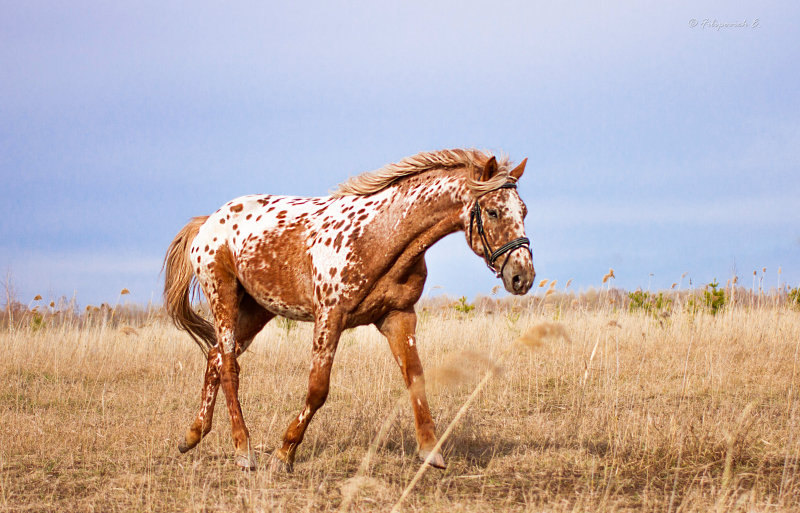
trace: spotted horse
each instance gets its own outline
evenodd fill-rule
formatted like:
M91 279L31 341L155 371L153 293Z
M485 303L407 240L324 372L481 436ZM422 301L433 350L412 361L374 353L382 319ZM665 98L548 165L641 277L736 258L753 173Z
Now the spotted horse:
M236 464L245 469L255 469L256 459L238 398L240 367L237 360L264 325L277 315L296 320L314 322L311 366L304 408L289 424L280 447L273 453L273 465L291 472L297 449L312 418L327 398L333 360L342 330L372 323L386 338L409 391L414 416L419 457L442 469L446 465L441 453L431 454L437 440L425 392L423 372L415 339L416 317L414 306L421 296L427 273L424 255L429 247L448 234L464 230L469 248L482 258L511 294L522 295L530 289L535 277L530 244L523 231L526 208L515 186L525 170L526 159L512 169L507 158L497 158L482 151L457 149L420 153L372 172L357 175L339 186L330 196L311 198L265 195L244 196L228 202L212 215L193 218L174 238L165 257L165 306L177 326L187 331L208 357L200 408L178 448L183 453L195 447L210 430L218 388L222 386L231 422ZM213 316L213 324L192 309L192 291L199 284Z

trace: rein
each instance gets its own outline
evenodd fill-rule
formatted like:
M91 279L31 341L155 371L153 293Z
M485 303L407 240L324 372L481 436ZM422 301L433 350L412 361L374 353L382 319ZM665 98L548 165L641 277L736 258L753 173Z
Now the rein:
M512 252L521 247L525 247L531 254L530 243L528 237L523 237L515 239L501 246L496 250L493 251L486 236L481 215L481 208L478 200L485 195L501 189L516 189L516 184L512 182L508 182L495 189L487 192L477 197L470 213L470 224L469 235L470 245L472 242L473 224L477 226L477 231L480 237L482 243L485 261L490 270L495 273L496 277L501 277L506 264ZM499 257L507 253L499 272L494 264Z

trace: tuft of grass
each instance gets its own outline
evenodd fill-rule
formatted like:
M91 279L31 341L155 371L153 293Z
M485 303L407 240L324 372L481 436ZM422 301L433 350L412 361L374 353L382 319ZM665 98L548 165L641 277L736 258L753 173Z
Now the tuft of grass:
M542 321L535 324L519 337L515 342L524 346L530 349L536 349L543 346L548 339L555 340L562 339L567 342L571 341L566 329L562 323Z

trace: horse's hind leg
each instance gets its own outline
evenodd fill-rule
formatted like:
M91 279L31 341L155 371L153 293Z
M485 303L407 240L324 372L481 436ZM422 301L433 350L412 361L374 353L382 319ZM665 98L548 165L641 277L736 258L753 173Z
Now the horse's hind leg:
M206 434L211 431L215 403L220 381L220 373L222 362L222 355L216 346L211 348L208 354L208 360L201 397L201 406L197 415L187 431L185 436L185 440L179 444L178 448L181 453L184 453L195 447Z
M195 447L211 430L215 404L220 382L220 374L222 363L222 355L216 345L209 351L208 360L201 397L201 406L197 415L187 431L184 441L179 444L179 451L184 453ZM254 301L249 295L245 294L239 303L236 337L239 347L239 354L245 351L255 336L273 316Z
M214 249L212 261L201 267L201 271L196 274L213 315L217 343L214 347L220 356L219 373L219 382L224 392L231 421L232 435L235 451L235 463L246 469L255 469L255 455L250 446L249 432L244 421L238 395L240 368L236 358L241 348L237 342L236 330L239 319L239 304L245 294L236 277L233 256L225 244Z

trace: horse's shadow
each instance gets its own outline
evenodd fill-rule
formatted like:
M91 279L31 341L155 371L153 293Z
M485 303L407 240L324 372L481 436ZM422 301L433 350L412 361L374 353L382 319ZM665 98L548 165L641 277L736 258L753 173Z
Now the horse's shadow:
M512 456L516 454L544 453L549 451L580 450L590 455L602 458L612 449L610 443L605 440L580 441L577 437L573 439L562 439L546 438L528 439L498 435L485 434L476 430L466 429L452 434L443 445L443 451L447 462L459 461L471 466L486 467L493 459ZM381 445L380 452L414 456L417 452L417 443L413 431L403 430L403 433L394 433ZM352 446L352 442L339 441L337 449L344 450Z
M480 436L469 433L451 435L443 445L443 450L446 460L451 461L459 460L469 465L480 466L487 466L492 459L510 455L522 449L524 445L521 441L499 436L492 437ZM385 441L379 452L409 455L417 455L417 443L413 432L404 434L393 437Z

